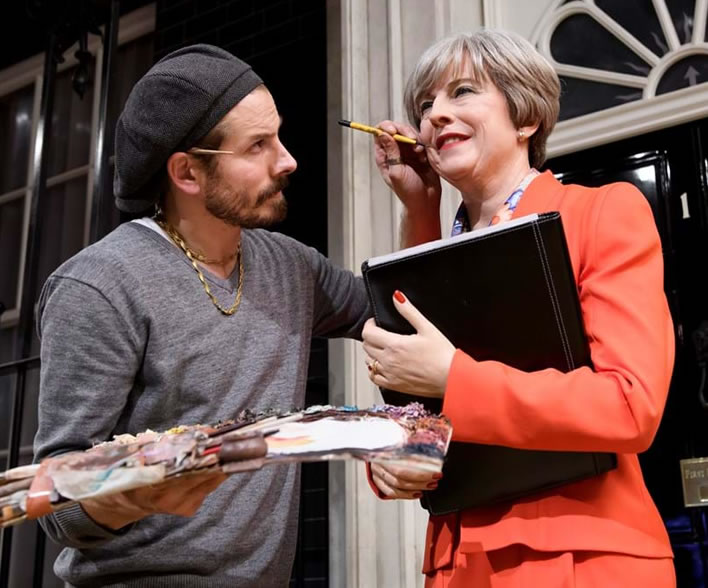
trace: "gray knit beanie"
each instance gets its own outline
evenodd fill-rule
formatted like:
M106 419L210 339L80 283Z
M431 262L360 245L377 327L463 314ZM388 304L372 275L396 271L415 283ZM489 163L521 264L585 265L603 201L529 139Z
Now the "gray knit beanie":
M263 82L250 66L223 49L210 45L200 44L182 48L167 55L154 65L136 84L129 95L116 127L114 192L117 207L124 212L137 213L148 211L156 202L159 195L155 180L160 177L167 160L172 153L188 149L204 136L242 99Z

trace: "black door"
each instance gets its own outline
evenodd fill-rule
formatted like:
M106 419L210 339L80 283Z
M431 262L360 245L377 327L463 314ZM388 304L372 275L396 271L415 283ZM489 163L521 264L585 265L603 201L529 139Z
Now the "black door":
M547 165L563 183L575 183L592 186L618 181L627 181L636 185L649 200L661 238L665 265L665 288L675 326L676 344L676 362L666 409L656 438L651 448L639 457L646 482L668 529L674 549L679 586L708 586L708 512L706 508L684 508L679 460L688 457L708 456L708 412L705 363L708 358L708 287L708 179L706 158L708 154L708 120L703 120L549 160Z

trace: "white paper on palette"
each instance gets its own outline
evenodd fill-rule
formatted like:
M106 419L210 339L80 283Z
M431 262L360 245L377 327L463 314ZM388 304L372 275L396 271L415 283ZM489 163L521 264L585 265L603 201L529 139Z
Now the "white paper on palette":
M286 423L273 435L266 438L269 454L293 454L352 448L352 449L373 450L399 446L406 441L406 433L402 427L391 419L368 419L348 421L326 418L318 421ZM303 443L293 444L300 438Z

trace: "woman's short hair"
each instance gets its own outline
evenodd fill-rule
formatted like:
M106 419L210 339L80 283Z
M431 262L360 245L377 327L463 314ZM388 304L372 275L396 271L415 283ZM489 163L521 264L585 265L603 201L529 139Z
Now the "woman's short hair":
M532 166L539 167L545 162L546 142L556 122L559 111L560 82L551 64L526 40L517 34L496 30L483 30L475 33L458 34L441 40L426 50L418 62L406 85L404 100L409 120L419 129L421 120L420 100L423 95L433 90L451 67L453 74L463 71L467 64L471 65L473 78L478 82L488 78L506 98L511 120L517 128L538 123L538 129L529 140L529 158Z

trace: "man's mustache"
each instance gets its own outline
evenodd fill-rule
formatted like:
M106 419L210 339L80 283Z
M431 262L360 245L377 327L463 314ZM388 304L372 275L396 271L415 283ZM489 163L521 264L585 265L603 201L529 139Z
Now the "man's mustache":
M256 200L256 205L260 205L264 203L273 196L278 193L282 191L289 185L289 181L288 176L282 176L275 180L271 186L261 192L258 196Z

